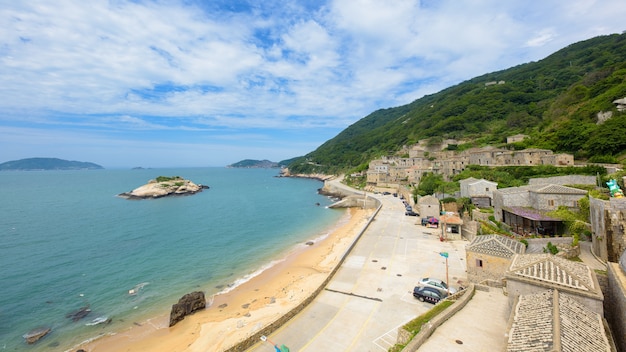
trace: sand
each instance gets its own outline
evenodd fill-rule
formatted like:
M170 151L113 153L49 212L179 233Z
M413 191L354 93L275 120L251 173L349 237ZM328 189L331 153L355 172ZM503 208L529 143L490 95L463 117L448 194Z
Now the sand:
M78 347L90 352L131 351L196 352L223 351L257 332L288 312L312 294L325 280L365 225L368 219L373 213L372 209L350 208L349 219L326 237L310 246L293 251L281 262L227 293L207 298L207 309L187 317L172 328L168 328L169 316L157 317L111 336L102 337L88 344Z

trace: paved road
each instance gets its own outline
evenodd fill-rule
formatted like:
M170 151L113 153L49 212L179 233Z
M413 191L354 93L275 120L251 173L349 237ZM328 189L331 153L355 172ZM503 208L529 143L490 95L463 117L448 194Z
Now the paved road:
M457 281L466 279L465 250L466 241L439 242L439 229L430 229L419 225L419 218L404 215L405 210L401 200L390 196L377 196L384 206L337 273L322 293L304 310L268 338L278 344L284 344L294 351L377 351L385 351L395 343L398 327L430 309L433 305L415 300L410 293L419 279L429 276L446 279L446 261L439 253L445 251L449 253L448 274L452 286L458 286ZM275 349L268 343L258 343L251 351L270 352Z

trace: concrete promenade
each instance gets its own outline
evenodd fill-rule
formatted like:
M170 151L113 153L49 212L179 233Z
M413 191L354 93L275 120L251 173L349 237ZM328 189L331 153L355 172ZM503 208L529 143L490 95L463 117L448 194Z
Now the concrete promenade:
M412 289L422 277L435 277L446 280L446 260L438 253L448 252L448 280L452 286L466 285L465 247L468 241L439 242L440 229L421 227L419 217L404 216L405 210L401 200L390 195L385 196L375 195L382 203L381 211L371 224L328 285L311 304L290 321L267 338L273 342L286 345L293 351L360 351L383 352L396 343L398 327L429 310L432 305L418 301L412 297ZM506 342L507 326L510 310L507 297L501 289L491 288L487 291L478 290L468 304L435 331L417 351L491 351L504 349ZM581 259L593 269L607 270L605 264L597 260L590 251L590 243L581 242ZM250 351L265 352L275 351L272 345L266 342L254 346Z
M382 209L326 288L308 307L268 338L279 345L284 344L294 351L385 351L396 342L398 327L432 308L431 304L420 302L412 297L412 289L421 278L431 276L446 280L446 260L439 253L448 252L448 277L452 286L458 286L458 280L466 281L465 250L466 241L440 242L439 237L440 229L432 229L421 226L417 217L404 216L405 210L401 200L390 195L377 197L383 204ZM252 351L274 351L272 345L266 342L253 346Z

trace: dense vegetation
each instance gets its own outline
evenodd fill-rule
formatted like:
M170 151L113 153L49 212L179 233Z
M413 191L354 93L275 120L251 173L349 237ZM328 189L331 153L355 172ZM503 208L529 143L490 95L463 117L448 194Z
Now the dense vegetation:
M403 106L375 111L352 125L314 151L291 162L289 167L294 173L320 172L333 173L365 170L370 160L395 153L403 146L426 140L433 144L449 138L464 141L454 148L460 150L476 146L492 145L503 146L507 136L523 133L531 137L513 145L515 149L538 148L574 154L575 158L599 162L614 162L624 157L626 146L626 113L617 111L614 100L626 97L626 34L615 34L595 38L571 45L537 62L533 62L474 78ZM611 112L613 117L599 125L597 116L599 112ZM500 84L485 85L489 82L504 82Z
M94 169L103 169L102 166L89 162L70 161L56 158L26 158L28 159L23 159L5 162L0 164L0 171L11 170L71 170Z

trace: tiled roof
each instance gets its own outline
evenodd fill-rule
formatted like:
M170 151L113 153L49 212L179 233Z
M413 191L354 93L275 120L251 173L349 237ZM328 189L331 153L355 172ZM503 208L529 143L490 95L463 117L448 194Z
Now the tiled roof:
M570 351L574 352L597 351L611 351L611 346L606 335L601 315L590 310L568 295L557 290L547 290L539 293L520 296L517 305L513 311L513 319L507 346L507 351ZM559 332L558 339L554 333Z
M578 194L583 195L587 194L587 191L575 188L552 184L544 184L542 185L538 185L533 189L529 191L537 193L554 194Z
M593 293L597 293L600 289L595 285L591 271L588 266L582 263L568 260L549 254L521 254L514 257L507 273L507 277L516 278L524 278L536 280L553 285Z
M497 191L501 193L506 194L522 193L529 192L529 190L533 188L534 187L530 185L526 185L526 186L515 187L503 188L498 189Z
M470 251L504 258L511 258L513 255L525 252L525 245L519 241L500 235L479 235L474 238L470 244L466 247L466 251Z

